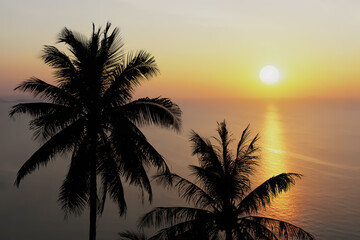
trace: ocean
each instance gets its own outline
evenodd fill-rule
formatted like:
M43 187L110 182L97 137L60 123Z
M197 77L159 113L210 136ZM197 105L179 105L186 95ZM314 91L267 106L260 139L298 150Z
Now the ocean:
M253 135L260 133L261 159L252 180L253 188L267 179L282 172L293 172L302 174L302 178L287 192L280 195L261 215L284 220L294 224L313 234L318 239L360 239L360 109L360 100L180 100L175 100L183 110L183 131L179 134L152 126L142 128L149 140L166 159L172 171L189 178L188 164L197 164L197 159L191 155L190 131L194 130L202 136L211 138L216 135L217 122L225 120L234 140L232 150L248 123ZM27 238L41 240L50 239L74 239L87 238L88 230L88 211L80 216L71 216L66 220L57 201L58 191L66 174L69 163L68 156L61 156L50 162L46 168L41 168L25 178L18 189L13 184L17 171L28 157L35 151L39 143L32 140L32 135L27 126L28 117L22 116L14 121L8 117L9 108L15 103L1 102L0 110L0 239L14 240ZM128 208L126 218L119 217L117 207L108 201L103 215L98 222L98 239L117 239L117 232L129 229L135 230L138 217L157 206L183 206L187 203L177 197L176 192L166 190L153 183L154 197L152 204L141 200L141 192L133 187L127 187L125 192Z

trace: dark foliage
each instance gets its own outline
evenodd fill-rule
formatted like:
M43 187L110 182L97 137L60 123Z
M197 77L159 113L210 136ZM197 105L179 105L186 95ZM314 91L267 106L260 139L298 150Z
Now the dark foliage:
M69 55L52 46L44 46L42 58L45 63L55 69L56 84L52 85L34 77L20 84L16 89L28 93L44 101L17 104L10 110L10 115L27 114L31 116L30 127L34 132L34 137L43 141L43 145L25 162L18 172L15 183L18 187L23 178L41 166L46 166L51 159L62 153L72 152L71 164L67 175L60 189L59 201L66 214L81 214L87 205L90 205L91 231L95 230L96 215L102 213L107 195L118 204L120 215L124 214L126 210L122 181L125 180L147 192L151 201L152 194L150 183L147 173L148 166L154 166L166 175L170 172L162 156L157 152L140 131L139 126L152 124L178 131L181 129L181 109L168 98L144 98L132 101L133 89L159 72L154 57L144 51L124 55L118 29L110 30L111 26L109 22L103 30L94 28L90 39L66 28L59 33L58 42L67 45ZM90 239L95 238L93 232Z
M258 134L250 140L249 126L244 130L238 143L235 154L230 153L229 146L232 137L227 130L225 121L218 124L217 132L219 137L215 138L220 146L212 145L209 139L200 137L196 132L192 132L190 140L193 144L193 154L197 156L199 161L199 166L190 165L190 169L195 179L194 183L173 173L170 178L167 174L156 174L155 179L166 186L176 188L181 198L192 204L195 207L158 207L143 216L138 224L142 227L154 226L161 229L151 239L175 239L182 236L186 236L190 239L224 239L228 240L235 239L247 240L258 239L274 240L279 239L315 239L312 235L300 228L284 221L253 215L270 204L274 197L287 190L294 184L296 178L300 178L300 174L292 173L283 173L269 179L251 191L250 181L249 177L254 173L254 169L259 159Z

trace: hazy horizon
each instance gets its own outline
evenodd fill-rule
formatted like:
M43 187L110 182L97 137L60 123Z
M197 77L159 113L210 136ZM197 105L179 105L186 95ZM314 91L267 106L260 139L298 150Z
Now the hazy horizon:
M152 96L147 95L142 91L135 91L133 99L145 97L157 97L159 96L182 101L200 100L198 101L206 100L217 101L215 100L224 101L269 101L267 102L276 101L284 102L289 101L291 102L296 101L356 101L360 100L360 97L310 97L288 98L278 98L274 97L268 98L253 98L231 97L205 97L207 96L201 97L184 97L186 98L179 97L173 98L168 96L162 95L150 95ZM23 93L18 94L8 95L0 95L0 101L20 102L24 100L29 101L38 101L42 99L35 98L29 94ZM137 92L144 93L141 95Z

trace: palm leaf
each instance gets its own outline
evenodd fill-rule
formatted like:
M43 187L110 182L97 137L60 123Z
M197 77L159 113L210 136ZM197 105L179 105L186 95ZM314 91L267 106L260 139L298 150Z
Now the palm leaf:
M54 136L40 147L23 165L18 172L17 177L15 183L16 186L19 186L20 182L24 177L32 172L38 167L42 166L46 166L50 159L52 159L55 155L59 153L68 151L72 149L77 141L79 141L83 132L83 128L84 120L80 119L74 123L61 131Z
M209 140L205 138L203 138L195 132L193 130L191 134L190 140L192 143L192 147L193 151L192 154L197 156L201 167L212 168L215 170L221 170L222 172L222 166L220 160L219 161L220 158L218 154Z
M63 111L68 111L70 108L67 106L62 105L58 104L42 102L33 102L31 103L23 103L17 104L13 106L12 107L9 113L9 116L12 117L19 114L28 114L33 117L43 116L43 115L62 112Z
M108 102L113 104L117 102L124 103L130 100L134 90L134 87L139 85L142 81L150 78L156 75L159 71L155 62L155 59L149 54L144 51L140 51L134 54L128 54L127 58L120 62L115 70L112 75L113 79L111 84L104 94L104 99Z
M56 133L65 128L74 122L78 119L77 113L72 109L66 109L66 111L58 112L51 114L45 115L34 119L29 122L30 128L30 129L34 131L34 138L36 139L40 138L42 140L47 140L55 135Z
M20 90L24 92L28 92L30 93L35 97L39 96L40 97L50 101L54 103L63 104L69 106L81 106L81 103L73 96L67 92L60 88L53 85L47 83L37 78L33 77L26 81L25 81L15 88L14 90Z
M218 141L218 143L221 145L222 159L224 165L223 166L226 172L227 170L231 160L231 154L228 149L228 147L231 141L230 137L231 137L227 129L225 120L222 122L218 123L217 131L220 138L213 137Z
M134 129L128 127L131 125L125 125L126 127L119 125L113 129L111 135L111 141L113 145L115 152L119 157L119 165L121 174L125 177L126 181L137 186L141 189L145 189L149 195L149 201L153 200L152 199L152 191L150 182L144 167L150 166L151 161L146 154L144 149L142 149L143 145L140 144L143 142L140 136L136 132L132 131ZM157 157L156 155L151 157Z
M89 178L90 166L88 160L88 148L91 147L85 139L77 146L76 146L72 155L71 163L69 168L68 173L60 189L58 201L62 206L65 213L65 217L72 213L76 215L80 215L85 208L88 202L89 194Z
M193 176L195 176L196 180L200 186L204 189L207 194L212 197L217 204L219 204L219 202L224 201L225 196L229 196L230 193L227 191L231 186L224 183L223 172L218 172L214 171L211 169L204 168L192 165L189 166ZM229 184L232 184L232 181L228 181Z
M59 33L58 38L58 43L65 43L69 48L69 49L76 59L75 62L74 60L76 66L82 68L81 63L87 63L87 55L88 51L87 50L88 46L88 42L84 36L78 33L72 31L67 28L65 28Z
M120 237L119 240L147 240L146 235L145 237L144 233L139 233L131 231L126 231L118 233L119 237Z
M250 132L249 127L250 129L250 124L248 124L248 125L243 131L240 139L237 145L236 154L237 154L236 159L240 157L239 156L243 155L244 151L244 150L246 147L246 146L248 139L249 135L250 137Z
M65 53L60 51L60 50L53 46L45 45L43 49L43 54L41 57L45 63L56 69L55 74L57 78L59 83L69 82L70 81L74 79L78 74L77 70L73 64L71 60Z
M207 224L204 220L205 219L197 219L195 220L191 220L172 225L172 226L164 228L160 230L153 236L148 239L151 240L166 240L170 239L177 240L208 240L209 238L208 234L209 230Z
M103 37L100 46L99 58L101 62L104 62L104 70L105 76L108 76L110 72L112 72L123 58L122 50L123 44L119 35L119 29L115 27L109 36L108 34L111 26L112 25L108 22L103 33Z
M174 104L170 99L164 98L158 98L160 97L151 99L149 98L144 98L136 100L121 107L121 110L124 114L127 117L139 126L148 125L152 124L162 126L160 127L170 128L176 131L181 131L181 111L178 105Z
M141 217L139 221L139 227L146 227L153 226L157 227L166 226L171 226L185 221L189 221L199 219L205 220L208 215L209 217L209 211L201 209L196 208L184 207L157 207L152 210Z
M158 174L153 177L157 182L165 186L177 188L180 197L184 199L188 202L193 202L196 206L204 208L216 209L217 203L213 198L213 197L206 192L195 184L188 180L183 178L176 174L165 174L161 173L163 174Z
M295 239L313 240L316 239L312 235L301 228L289 223L279 220L270 218L253 216L248 216L250 217L246 217L246 219L260 225L264 226L277 234L280 238L291 239Z
M109 193L110 197L114 202L118 204L120 216L121 215L125 214L127 208L126 203L124 196L124 191L122 183L120 176L120 167L118 163L118 156L114 152L113 147L110 141L104 132L101 137L101 141L102 143L98 149L98 158L102 158L97 168L98 171L101 175L103 186L103 196L102 201L100 205L100 213L102 213L104 209L104 206L106 198L106 193Z
M47 140L60 130L66 127L72 123L77 119L79 113L73 108L62 105L52 103L38 102L33 103L23 103L13 106L9 114L10 118L21 113L29 114L35 118L29 122L30 128L32 130L34 130L34 138L36 139L40 137L44 140Z
M147 139L137 126L127 119L121 118L116 117L111 120L113 124L112 123L113 128L112 128L111 132L116 134L112 136L115 136L114 142L120 141L124 144L129 144L129 149L133 149L134 152L136 152L146 166L154 166L162 172L167 173L171 173L163 157L147 140ZM132 139L133 142L127 140Z
M245 237L245 239L250 239L269 240L278 240L278 238L272 231L262 224L256 221L254 221L250 218L249 217L239 218L239 226L236 230L236 234Z
M265 208L269 204L270 204L272 199L277 196L281 193L287 191L291 186L295 184L295 179L301 177L301 174L291 173L283 173L269 179L263 183L251 192L238 204L238 210L241 214L243 212L248 213L257 212L261 207Z

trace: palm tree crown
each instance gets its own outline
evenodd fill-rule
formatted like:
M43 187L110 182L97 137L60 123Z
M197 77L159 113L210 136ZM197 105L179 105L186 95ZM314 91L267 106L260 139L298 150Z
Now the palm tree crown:
M227 129L225 121L218 124L217 130L219 137L215 138L220 146L213 146L210 141L193 132L190 140L193 144L193 154L198 156L200 166L190 165L191 173L197 178L194 183L174 173L169 180L169 176L160 173L154 178L168 186L177 188L180 196L195 206L193 207L158 207L143 216L140 221L140 226L153 226L162 228L157 234L149 239L240 239L244 240L253 239L270 239L270 240L295 238L300 239L314 239L312 235L300 228L284 221L270 218L255 216L258 211L270 204L272 199L282 192L287 191L300 175L295 173L283 173L269 179L251 191L250 181L249 177L254 173L254 167L259 159L258 134L253 139L249 139L249 125L243 132L237 146L235 156L229 151L229 144L232 139Z
M148 166L154 166L165 173L169 172L163 157L156 151L139 129L143 125L153 124L178 131L181 129L181 109L168 98L143 98L132 101L134 88L146 80L156 75L159 71L153 57L144 51L124 55L118 29L110 30L111 24L108 22L104 30L94 28L89 39L66 28L61 31L58 37L58 43L64 43L68 48L68 54L53 46L44 46L42 60L55 69L56 85L52 85L37 78L32 78L20 84L16 89L30 93L35 97L39 97L44 101L18 104L12 107L9 115L28 114L34 119L29 122L36 139L41 139L44 143L24 164L18 172L15 183L18 187L24 177L40 166L44 166L56 155L66 152L72 152L71 161L68 173L60 189L59 201L66 213L80 214L86 206L90 205L90 239L95 239L96 215L102 213L107 195L118 204L121 215L127 212L122 183L123 179L147 192L151 201L152 195L151 186L146 171Z

